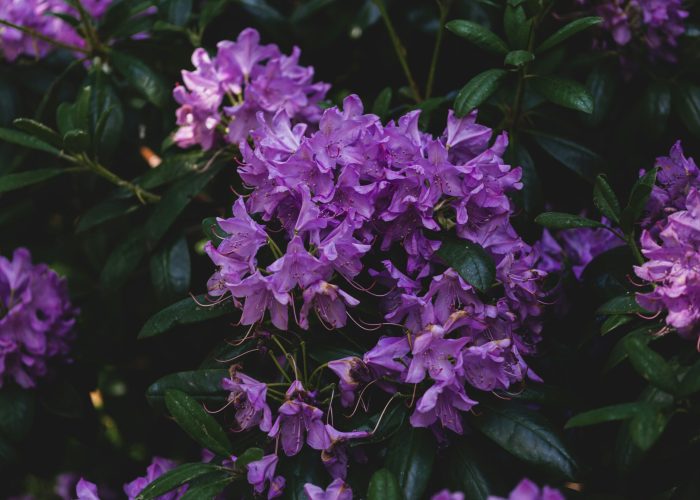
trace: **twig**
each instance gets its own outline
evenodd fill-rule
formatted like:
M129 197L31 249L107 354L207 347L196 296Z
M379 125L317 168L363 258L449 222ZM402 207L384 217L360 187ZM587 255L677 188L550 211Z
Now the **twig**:
M432 93L439 54L440 52L446 20L448 14L453 0L436 0L440 11L439 27L437 32L426 86L425 99L429 99Z
M64 43L42 34L32 29L24 27L2 19L0 19L0 24L20 31L28 34L38 39L59 47L89 55L90 51L88 49L69 44Z

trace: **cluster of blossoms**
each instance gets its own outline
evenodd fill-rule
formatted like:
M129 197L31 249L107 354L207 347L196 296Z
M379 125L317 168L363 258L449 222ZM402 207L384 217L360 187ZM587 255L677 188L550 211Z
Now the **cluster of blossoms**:
M656 184L653 189L647 207L647 216L643 222L644 230L641 237L642 252L648 261L641 266L634 267L636 275L646 281L656 284L651 292L637 294L639 305L650 311L657 312L667 311L666 321L669 326L673 327L685 338L696 339L700 334L700 178L697 166L692 159L684 157L680 144L676 142L669 156L657 160L658 171Z
M0 0L0 11L4 20L16 25L32 30L44 36L62 43L78 47L84 47L84 41L71 25L58 16L63 15L69 15L77 17L77 10L64 0ZM0 25L0 49L5 59L11 62L21 55L39 58L45 56L54 46L49 42L37 38L27 33L8 26ZM82 4L85 9L92 17L97 18L101 17L113 0L83 0Z
M540 285L546 273L536 267L537 252L517 235L509 221L513 209L507 193L521 188L520 169L505 164L501 157L508 143L504 134L492 139L492 130L476 123L476 113L460 119L450 112L445 133L437 139L418 130L419 112L412 112L384 126L376 115L364 114L360 99L352 95L344 100L343 107L326 109L313 132L305 123L293 123L284 109L271 116L259 111L257 128L251 133L252 145L242 140L239 145L243 159L237 171L250 193L234 202L232 218L217 220L222 241L208 244L205 250L218 268L208 283L209 294L220 301L230 297L242 311L240 323L253 329L268 317L276 329L288 331L290 311L298 327L309 330L312 313L327 330L345 327L362 291L357 281L361 273L390 288L382 300L386 322L399 327L395 336L384 336L363 356L333 360L326 366L340 377L341 402L345 407L354 404L357 392L371 383L393 395L404 385L421 387L411 424L444 433L444 428L462 434L461 413L478 404L465 393L466 386L483 391L504 390L528 376L537 380L521 356L532 353L539 338L542 290ZM304 445L320 451L324 465L333 478L344 480L348 463L347 440L368 437L368 432L342 432L325 422L316 390L306 390L299 379L290 384L275 418L266 401L266 385L236 370L224 383L236 412L238 430L257 428L280 441L286 456L297 455ZM448 229L456 234L456 240L481 246L496 268L496 280L486 292L479 292L443 261L438 252L442 243L430 235ZM274 473L278 457L273 453L250 465L248 479L259 493L269 487L268 497L278 494L285 480ZM370 255L383 268L372 270L362 260ZM346 284L361 292L342 290Z
M541 239L536 245L540 258L539 267L549 273L561 273L568 265L577 280L581 279L585 269L592 260L611 249L624 245L624 241L607 229L601 228L576 228L559 231L554 235L545 229ZM604 216L600 222L609 227L610 222Z
M648 51L650 59L671 62L676 61L675 50L678 44L678 38L685 33L685 20L690 13L682 8L682 0L577 0L582 4L591 8L594 13L603 18L603 28L609 33L612 40L617 46L625 48L641 43ZM608 45L608 40L598 42L604 47Z
M219 138L230 144L237 144L246 138L251 130L257 126L256 114L262 111L266 118L283 109L292 120L308 123L317 123L320 116L319 102L324 98L330 85L313 81L314 71L312 67L299 66L300 49L295 46L290 56L282 54L276 45L259 45L259 32L249 28L240 33L236 41L222 41L217 44L217 53L213 58L203 49L199 48L192 54L192 62L196 70L182 72L183 86L177 85L173 94L176 101L181 105L177 112L177 123L179 127L174 137L175 142L182 148L197 145L208 151Z
M73 330L77 309L70 304L66 282L44 264L33 265L29 251L23 248L15 249L12 260L0 256L0 388L6 379L12 379L23 388L34 387L39 379L47 374L49 360L65 358L69 351L70 344L74 337Z
M563 494L559 491L548 486L540 488L534 483L528 479L523 479L509 495L507 498L489 496L487 500L565 500Z

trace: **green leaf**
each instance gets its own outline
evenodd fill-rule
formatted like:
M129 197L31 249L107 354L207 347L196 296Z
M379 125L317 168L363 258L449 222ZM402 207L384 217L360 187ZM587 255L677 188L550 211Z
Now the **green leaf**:
M681 120L689 131L697 138L700 138L700 87L687 83L683 83L678 86L673 96L673 111L678 114Z
M532 61L536 58L533 53L526 50L516 50L508 53L504 60L504 65L519 68Z
M34 184L39 183L65 173L65 171L60 169L42 169L38 170L34 170L1 176L0 177L0 193L7 192L22 188Z
M635 370L646 380L663 391L673 394L677 392L678 388L678 381L674 370L668 362L660 355L648 347L645 342L636 337L627 337L624 341L624 346L631 363Z
M121 52L117 51L110 51L111 61L117 71L123 75L135 89L143 94L150 102L159 107L165 107L169 101L169 89L159 74L154 71L141 60Z
M467 40L482 49L500 55L506 55L508 52L508 46L502 39L486 28L476 23L465 20L454 20L446 23L446 28L458 36Z
M539 45L536 52L543 52L556 46L576 34L588 28L596 25L602 22L602 18L598 17L583 17L575 20L561 28Z
M140 206L133 201L128 199L108 199L91 208L80 217L75 233L80 233L121 216L137 211Z
M60 156L60 150L43 141L32 135L12 129L0 128L0 141L3 141L15 144L32 149L50 153L56 156Z
M659 138L666 131L669 116L671 111L672 101L671 88L666 82L653 80L646 89L641 99L641 114L645 129L653 138Z
M168 303L187 293L190 285L190 257L187 242L183 235L169 245L165 245L162 249L151 257L150 262L151 280L158 299L162 303Z
M578 467L570 452L551 424L543 418L540 413L515 404L511 400L508 405L488 402L480 402L480 415L469 420L480 432L513 455L532 466L540 468L558 477L569 479L573 479Z
M595 181L593 193L593 199L594 203L598 209L603 215L616 224L619 224L620 220L621 210L619 202L612 188L604 175L598 175Z
M549 229L560 229L583 228L600 228L605 227L601 222L570 214L557 212L545 212L535 218L535 223L543 226Z
M572 418L566 423L565 428L572 428L593 425L605 422L630 419L640 412L648 409L648 403L642 402L632 402L613 405L588 411L577 415Z
M385 87L380 93L375 100L372 107L372 113L378 115L383 122L388 116L391 101L392 97L392 91L391 87Z
M685 374L682 379L680 385L678 392L678 395L682 397L688 396L700 391L700 361L697 361Z
M626 315L628 314L635 315L646 312L637 302L635 294L628 294L612 298L597 309L596 313L603 315Z
M613 68L608 65L602 64L598 64L589 74L586 81L586 86L593 100L593 113L580 115L584 122L592 126L599 125L606 117L613 103L616 93L617 85L619 78L618 67Z
M178 500L197 500L218 498L216 497L230 484L237 479L227 471L220 471L220 472L204 475L197 478L194 482L195 484L190 483L186 492Z
M107 161L111 160L121 140L124 122L124 114L122 104L117 93L110 83L104 72L96 70L91 74L92 84L92 91L90 95L89 110L90 129L92 134L94 153L98 158L102 158Z
M7 440L17 443L21 441L29 432L33 423L35 411L35 397L34 393L17 387L7 386L0 389L0 436L4 436Z
M189 297L169 306L155 314L148 320L139 333L138 338L141 339L158 335L169 331L177 326L197 323L212 319L229 314L232 314L235 310L230 301L223 301L219 303L203 306L198 304L207 304L207 299L206 295L200 295L194 298Z
M473 500L486 500L493 489L490 483L479 464L479 454L471 446L464 442L460 442L459 444L452 447L446 461L447 471L447 476L450 481L451 490L452 489L464 492L466 498Z
M327 475L321 464L319 457L319 452L305 446L299 454L294 457L284 458L281 459L277 469L279 474L283 476L286 480L284 495L285 499L292 500L309 500L303 488L306 483L320 484L327 479Z
M248 449L237 458L235 464L236 469L240 471L245 471L248 464L255 461L262 459L264 455L264 452L261 448L253 447Z
M221 387L222 379L230 377L227 369L208 369L206 370L186 371L169 374L159 379L148 387L146 394L146 400L154 407L162 411L164 404L166 391L174 389L184 392L201 403L222 403L226 401L227 394Z
M519 49L523 49L527 48L532 26L534 19L527 19L525 11L521 6L515 6L508 4L505 9L503 21L505 34L512 48Z
M64 135L63 142L68 150L75 153L82 153L88 150L90 146L90 138L87 132L78 129L69 131Z
M371 476L367 493L367 500L403 500L403 495L397 480L393 473L386 469L380 469Z
M197 463L188 463L179 466L167 472L153 481L137 496L137 500L150 500L162 495L197 478L209 473L222 471L221 467L213 464Z
M505 156L509 164L515 166L520 166L522 170L522 177L523 189L517 192L514 196L522 196L522 204L525 210L529 215L540 211L543 204L542 185L533 160L529 152L517 138L512 138L509 143Z
M290 21L293 23L297 23L306 19L322 9L335 2L337 0L309 0L309 1L299 4L290 17Z
M160 8L165 8L165 16L168 21L169 22L177 26L185 26L191 14L192 8L192 0L167 0Z
M433 436L425 429L407 426L393 438L388 448L384 466L394 474L401 488L406 499L413 499L422 498L432 474L433 463L435 458L436 449Z
M636 338L642 343L647 344L657 338L653 334L659 330L661 326L657 324L651 324L634 330L628 333L614 345L604 367L604 371L608 371L616 366L628 357L625 345L625 341L629 338Z
M542 149L559 162L584 179L592 183L595 181L595 177L604 169L604 161L599 155L587 148L577 143L563 138L537 132L538 133L531 132L532 137L535 141Z
M18 118L13 121L13 124L18 128L28 133L43 142L60 149L63 147L63 141L60 135L55 131L42 123L26 118Z
M605 335L611 332L619 327L632 321L636 318L631 315L611 315L605 320L601 326L601 335Z
M544 97L552 103L571 109L583 112L589 114L593 112L593 99L586 87L575 81L551 76L537 76L531 79L532 86Z
M63 102L58 105L56 112L56 119L58 130L60 134L64 134L69 131L77 128L76 123L74 116L73 109L73 105L67 102Z
M664 431L670 419L664 412L650 405L643 410L638 412L630 422L630 430L632 439L642 452L649 450L658 440Z
M657 172L657 168L650 170L644 175L638 179L632 189L628 202L621 215L621 227L625 233L629 234L634 229L634 225L643 213L656 180Z
M479 290L483 291L489 288L494 282L496 270L493 259L479 244L460 240L445 240L438 251L438 256L449 266L455 269L458 273L465 281Z
M194 398L177 389L170 389L165 391L165 402L167 408L180 427L197 442L203 447L223 456L229 456L232 451L230 442L225 432L213 416L206 412Z
M491 69L478 74L473 78L460 90L455 99L455 111L458 117L462 117L487 100L498 88L503 78L507 75L507 71L500 69Z

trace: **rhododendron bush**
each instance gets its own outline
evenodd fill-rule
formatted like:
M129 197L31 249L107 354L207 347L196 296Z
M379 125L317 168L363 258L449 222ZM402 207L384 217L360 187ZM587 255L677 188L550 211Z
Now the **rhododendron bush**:
M697 498L700 487L692 458L699 453L700 365L700 170L693 159L700 134L699 34L695 2L676 0L385 0L327 1L203 0L0 0L0 497L20 499L222 499L226 498L558 500L568 498Z

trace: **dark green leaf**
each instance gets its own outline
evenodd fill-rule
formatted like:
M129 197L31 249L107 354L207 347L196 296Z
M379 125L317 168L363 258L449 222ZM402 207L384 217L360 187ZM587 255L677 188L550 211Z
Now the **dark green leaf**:
M34 393L17 387L7 386L0 389L0 436L4 436L8 441L17 442L21 441L29 432L33 423L35 410L35 397Z
M392 91L391 87L385 87L380 93L374 101L372 109L372 113L380 117L380 119L385 120L388 116L391 101L392 97Z
M306 483L319 484L327 480L327 476L326 472L321 465L318 452L306 446L305 446L299 454L294 457L280 460L277 473L283 476L286 480L284 494L284 498L290 500L309 500L303 488Z
M13 121L13 124L18 128L44 142L59 149L63 148L63 141L60 135L55 131L42 123L26 118L18 118Z
M40 397L40 401L43 407L51 413L65 418L76 419L80 418L85 415L86 405L88 401L86 393L82 393L75 387L67 381L60 380L41 390Z
M443 242L438 252L439 257L449 266L455 269L465 281L479 290L483 291L489 288L494 282L496 270L493 259L479 244L460 240L448 240Z
M529 152L523 145L521 141L514 138L509 142L509 146L506 152L506 159L510 165L522 167L522 178L523 188L516 195L522 195L522 204L525 210L529 214L536 213L541 210L543 204L542 185L532 158Z
M574 35L588 28L596 25L602 22L602 18L598 17L584 17L575 20L561 28L539 45L536 52L543 52L554 47Z
M656 181L657 169L650 169L646 174L639 178L633 187L626 207L624 209L621 216L621 227L625 233L629 233L633 230L635 222L639 219L643 212Z
M596 179L593 192L593 199L594 203L598 209L603 215L616 224L619 224L619 220L621 212L620 204L613 190L604 175L598 175Z
M535 218L535 222L549 229L560 229L583 228L600 228L605 227L601 222L570 214L557 212L545 212Z
M213 416L206 412L194 398L177 389L170 389L165 391L165 402L167 408L175 420L182 429L203 447L223 456L229 456L232 452L230 442L225 432Z
M480 402L481 415L471 418L471 422L480 432L516 457L531 465L545 470L552 474L562 478L573 479L576 473L577 465L570 452L551 424L544 419L540 413L515 404L511 400L508 405L484 402Z
M504 60L504 65L519 68L532 61L536 58L531 52L524 50L516 50L508 53Z
M646 344L659 337L653 335L662 327L657 324L651 324L634 330L628 333L614 345L604 367L605 371L612 369L628 357L625 345L626 340L633 337Z
M601 326L601 335L605 335L611 332L619 327L632 321L636 318L631 315L611 315L605 320Z
M96 71L91 75L93 82L90 103L89 115L93 141L94 152L97 157L111 160L121 140L124 118L123 107L117 93L110 84L106 75L101 71Z
M136 203L128 199L108 199L91 208L81 216L75 232L80 233L99 225L119 217L136 211L139 207Z
M450 485L452 489L464 492L466 498L473 500L486 500L493 490L487 478L479 464L479 456L477 452L464 442L460 442L459 444L452 447L448 456L446 463L448 469L447 473L450 481Z
M644 402L635 402L631 403L623 403L592 410L576 415L567 422L565 428L571 428L593 425L605 422L630 419L639 413L648 409L649 404Z
M87 151L90 146L90 138L87 132L83 130L76 130L78 129L69 131L65 134L63 139L66 149L75 153L82 153Z
M0 141L4 141L25 147L49 153L58 156L60 155L60 150L43 141L32 135L15 130L10 129L0 128Z
M540 133L532 133L533 138L537 144L556 160L584 179L592 183L594 182L596 175L602 171L604 167L604 161L599 155L587 148L577 143L563 138Z
M392 472L386 469L380 469L374 473L371 477L368 488L367 495L367 500L403 500L403 494L396 478Z
M636 315L645 311L637 302L634 294L629 294L620 296L611 299L599 307L596 314L607 315L612 315L631 314Z
M534 20L528 19L522 6L515 6L508 4L505 9L503 23L506 36L512 48L519 49L524 49L528 47L528 43L531 32L531 27Z
M236 479L229 471L221 471L216 473L211 473L197 478L194 482L190 483L188 488L184 495L178 498L180 500L195 500L214 499L230 484Z
M465 115L488 99L498 88L502 80L507 74L506 70L498 69L491 69L477 75L473 78L460 90L455 99L455 112L459 118Z
M395 435L390 443L385 460L385 467L394 474L401 488L406 499L413 499L422 498L432 474L432 469L436 451L433 437L429 431L425 429L407 426L404 430Z
M630 430L632 439L642 452L649 450L661 436L671 418L661 410L650 405L638 412L630 422Z
M264 452L261 448L253 447L248 449L237 458L235 464L236 469L240 471L245 471L248 464L255 461L262 459L264 455Z
M646 380L663 391L673 394L678 390L678 381L674 370L668 362L660 355L648 347L647 343L636 337L627 337L624 341L624 346L631 363L636 371Z
M202 403L225 403L227 394L221 387L222 380L229 376L228 370L224 369L210 369L206 370L187 371L174 373L164 376L149 386L146 392L146 398L151 405L161 410L164 404L165 392L171 389L177 389L187 394Z
M590 114L593 112L593 99L586 87L575 81L551 76L538 76L531 79L532 86L544 97L552 103L568 108Z
M685 374L682 379L678 392L678 396L688 396L700 391L700 361L697 361Z
M225 301L218 303L204 306L198 304L207 304L207 299L206 295L199 295L195 299L191 298L184 299L160 311L151 317L142 328L137 337L141 339L150 337L164 333L180 325L184 325L196 323L219 317L228 314L232 314L235 310L230 301Z
M674 101L673 108L674 112L677 113L687 128L696 138L700 138L700 87L688 83L684 83L679 85L674 93L673 100Z
M458 36L464 38L480 48L487 51L500 55L506 55L508 52L508 46L504 41L492 32L479 24L465 20L454 20L446 23L446 28Z
M73 130L77 127L73 111L73 105L67 102L63 102L58 105L56 113L56 119L58 130L60 134L64 134L71 130Z
M44 181L65 173L65 171L60 169L43 169L39 170L35 170L5 175L0 177L0 193L11 191Z
M309 1L299 4L290 17L290 21L293 23L297 23L306 19L336 1L337 0L309 0Z
M666 129L668 120L671 110L672 103L671 90L668 84L662 81L653 80L646 89L641 99L642 117L646 131L654 138L660 137Z
M613 103L616 93L617 84L619 79L618 68L614 68L603 64L598 64L589 74L586 81L586 86L593 100L593 109L592 113L582 115L584 122L593 126L600 124L607 115Z
M165 107L169 101L169 89L158 73L154 71L141 60L121 52L117 51L111 51L111 60L116 70L124 76L135 89L143 94L147 99L158 107Z
M150 500L162 495L197 478L209 473L221 471L221 467L213 464L197 463L188 463L179 466L167 472L153 481L137 496L137 500Z
M178 26L182 26L186 25L192 10L192 0L168 0L160 7L165 9L165 18L171 23Z
M166 245L158 252L151 257L150 262L151 279L157 296L161 303L169 303L187 293L190 283L190 257L186 239L182 236L170 244Z

